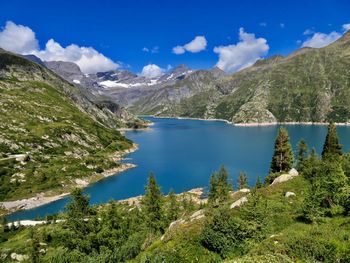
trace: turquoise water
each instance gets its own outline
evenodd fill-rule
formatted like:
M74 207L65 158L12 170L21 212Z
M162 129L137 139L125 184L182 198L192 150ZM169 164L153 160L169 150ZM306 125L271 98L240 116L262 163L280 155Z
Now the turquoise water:
M138 166L119 175L104 179L85 189L86 193L90 195L91 204L105 203L112 199L117 200L143 194L148 174L152 171L165 194L172 188L176 193L198 187L207 187L211 173L218 169L220 165L224 164L231 174L231 179L235 186L239 171L246 171L250 184L253 185L258 175L262 177L267 174L273 150L273 146L278 126L252 127L237 127L218 121L183 120L173 119L157 119L148 117L154 124L150 131L131 131L126 133L127 137L139 145L139 150L128 155L126 162L132 162ZM326 126L291 125L286 125L290 135L292 145L294 149L300 138L304 138L310 147L315 147L318 153L321 152L326 133ZM35 209L18 212L9 216L8 220L32 219L38 216L60 212L70 198L66 198ZM350 149L350 127L342 126L337 129L345 151Z

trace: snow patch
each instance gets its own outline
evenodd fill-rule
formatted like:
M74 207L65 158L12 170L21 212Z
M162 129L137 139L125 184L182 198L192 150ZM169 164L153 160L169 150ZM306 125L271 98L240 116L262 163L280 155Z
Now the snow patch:
M80 80L74 79L73 82L77 84L80 84L81 83Z

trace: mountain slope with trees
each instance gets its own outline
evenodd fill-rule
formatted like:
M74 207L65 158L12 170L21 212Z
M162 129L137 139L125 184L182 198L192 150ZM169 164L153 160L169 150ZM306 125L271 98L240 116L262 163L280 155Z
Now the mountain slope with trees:
M153 114L163 116L177 116L203 118L207 119L214 118L223 119L236 123L313 122L350 122L350 32L346 32L339 40L323 48L303 48L298 50L286 57L278 56L258 61L252 66L226 77L203 79L199 82L202 89L193 89L189 96L181 97L167 104L153 100L149 107L147 104L151 99L141 97L130 109L139 114ZM180 83L155 92L151 97L156 98L165 92L176 92ZM188 88L199 81L186 78Z
M51 71L40 65L12 53L0 49L0 99L1 103L0 112L0 201L33 196L37 193L47 191L56 192L69 191L69 186L76 186L76 179L83 179L88 176L102 177L102 171L120 166L110 156L116 153L132 147L132 142L121 135L115 128L127 126L124 121L113 113L109 108L109 104L93 102L83 94L81 90L61 78Z

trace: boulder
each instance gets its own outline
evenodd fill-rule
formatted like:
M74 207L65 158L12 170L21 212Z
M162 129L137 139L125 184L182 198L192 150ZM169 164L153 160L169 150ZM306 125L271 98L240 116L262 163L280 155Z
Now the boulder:
M235 207L240 207L240 206L248 201L247 197L243 196L245 197L243 197L239 199L233 203L231 204L230 209L237 208Z
M298 176L299 175L298 171L294 168L292 168L288 173L289 175L294 176Z
M292 179L297 176L298 176L298 173L296 169L292 168L287 174L283 174L276 178L274 180L271 185L273 185L277 183L280 183L288 181Z
M29 258L29 257L28 255L24 255L15 253L11 253L10 257L12 257L10 258L17 261L21 261L19 262L26 260L30 259Z
M296 196L297 195L293 192L288 192L290 191L286 192L285 197L287 198Z
M200 210L199 210L194 213L190 216L191 221L200 219L204 217L205 217L204 212L204 210L202 209Z

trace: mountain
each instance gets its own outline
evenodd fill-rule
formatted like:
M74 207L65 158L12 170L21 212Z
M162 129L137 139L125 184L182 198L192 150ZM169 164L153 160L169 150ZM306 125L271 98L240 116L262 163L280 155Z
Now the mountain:
M71 84L48 69L27 59L0 49L0 91L1 95L0 120L0 200L27 197L43 191L57 192L69 190L71 186L76 186L75 180L82 178L93 176L94 180L104 176L100 175L103 170L117 167L121 165L110 157L118 151L123 151L131 147L132 143L117 131L116 127L124 127L129 124L117 114L121 106L109 101L91 101L78 87ZM132 125L137 125L137 118ZM77 68L71 67L73 73Z
M183 80L172 85L166 86L138 99L134 98L130 110L138 114L153 114L163 116L178 116L204 118L216 118L223 119L236 123L313 122L325 122L329 121L342 122L350 122L350 32L347 32L344 36L329 46L322 48L302 48L286 57L280 56L274 56L267 59L257 61L254 65L229 76L221 74L218 78L205 71L198 71L189 75Z

